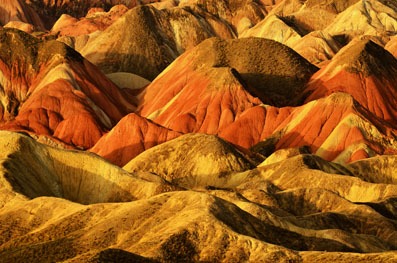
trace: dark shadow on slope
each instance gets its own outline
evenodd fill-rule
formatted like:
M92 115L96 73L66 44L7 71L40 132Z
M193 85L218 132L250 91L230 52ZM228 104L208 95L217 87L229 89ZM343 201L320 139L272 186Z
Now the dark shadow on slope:
M392 197L377 203L356 203L366 205L370 207L383 216L390 219L395 221L397 226L397 197Z
M286 247L292 249L302 251L323 251L358 252L360 252L356 249L345 245L336 241L322 238L303 236L299 234L265 223L252 215L242 210L236 206L221 199L217 198L216 203L217 206L211 210L212 214L236 232L240 234L247 235L256 238L265 242Z
M138 199L133 194L125 189L120 188L117 184L106 179L100 174L95 174L53 160L53 165L63 166L62 171L57 174L52 167L48 167L41 161L39 156L29 156L29 153L25 153L11 154L8 158L2 165L6 169L5 178L11 185L13 190L31 199L42 196L49 196L63 198L75 202L86 204L109 202L126 202ZM126 172L124 176L129 176ZM130 180L135 180L132 176Z
M158 54L153 54L153 56L138 54L113 53L99 54L94 53L91 55L87 55L85 58L95 65L105 74L117 72L127 72L135 74L140 76L146 79L151 81L155 79L165 68L173 62L177 58L168 53L166 46L162 46L159 50ZM103 58L97 61L92 57L98 57Z
M45 242L39 242L32 244L28 244L17 246L12 246L6 249L0 250L0 262L9 263L7 262L14 263L37 262L45 263L60 262L75 257L80 252L75 248L72 240L65 237L57 240Z
M101 251L91 258L87 260L87 262L92 263L119 263L123 262L146 263L151 263L160 262L153 259L146 258L136 254L120 249L113 248L109 248Z
M296 76L292 77L280 75L275 75L256 73L239 73L248 92L262 100L266 104L277 107L294 106L300 105L302 101L296 101L296 99L300 93L305 89L306 81L300 79Z

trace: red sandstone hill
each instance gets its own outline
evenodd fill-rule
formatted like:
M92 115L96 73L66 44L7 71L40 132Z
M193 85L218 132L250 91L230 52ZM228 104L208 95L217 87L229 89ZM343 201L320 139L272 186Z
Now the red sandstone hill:
M344 92L350 94L357 102L380 118L397 127L397 60L388 52L380 46L369 40L364 39L362 40L358 39L351 42L345 47L333 58L329 64L313 75L304 93L306 97L305 102L313 101L319 98L325 97L335 92Z
M397 8L395 1L379 0L228 0L167 0L129 9L152 1L105 0L71 1L28 0L8 2L15 10L19 5L35 11L54 29L48 34L32 33L45 39L57 38L68 45L55 41L42 41L18 30L0 29L0 129L18 130L22 132L0 131L0 262L350 262L397 262L397 172L396 60L387 50L396 55ZM25 22L15 21L6 25L32 32L39 29ZM108 74L108 78L95 66L70 47L80 51ZM80 150L66 150L44 145L39 141ZM262 38L238 38L252 34ZM52 22L62 14L57 23L52 27ZM151 82L132 73L147 77Z
M381 154L389 154L396 153L397 149L393 138L397 135L397 131L390 126L390 124L380 119L357 103L350 95L343 93L335 93L323 99L316 100L299 107L277 108L269 106L256 107L246 111L236 122L219 132L219 136L236 145L246 148L253 147L252 149L267 156L277 150L304 146L308 146L310 151L327 160L341 163L345 163Z
M229 125L245 111L250 108L264 102L277 105L291 105L310 77L317 69L290 49L276 42L258 38L231 40L227 41L216 38L212 38L203 42L194 49L181 56L172 64L145 89L138 109L140 114L165 127L182 132L202 132L215 134L221 129ZM275 59L279 63L274 63Z
M107 10L116 5L123 4L130 8L136 7L137 5L150 3L155 2L159 2L159 0L92 0L59 0L55 1L51 0L23 0L29 7L37 12L42 18L45 22L46 29L50 29L58 18L62 15L65 14L78 18L84 17L91 8L102 8Z
M93 65L86 60L79 54L62 43L55 41L41 41L21 31L10 29L3 29L0 33L0 52L1 94L0 117L2 129L24 130L41 135L52 136L70 145L86 148L92 147L105 131L110 129L126 114L134 109L131 98L127 100L127 94L121 90L110 81Z
M197 132L211 134L217 134L221 131L226 129L253 107L260 105L264 102L291 103L299 93L306 81L316 69L304 59L290 49L276 42L257 38L226 41L212 37L180 57L152 82L147 86L139 97L138 113L146 118L139 117L135 114L129 115L117 124L114 129L101 139L91 150L96 153L119 165L124 164L146 149L184 133ZM246 136L243 140L250 141L249 147L259 142L263 137ZM255 122L262 123L262 118L256 118ZM271 63L276 57L279 63ZM248 145L236 143L244 148ZM249 131L253 126L247 127ZM271 125L270 120L267 124Z
M125 5L116 5L107 12L102 8L91 8L85 16L81 18L76 18L66 14L63 14L54 24L51 29L51 34L57 34L60 36L76 36L89 34L100 30L103 31L123 15L129 10Z
M166 142L181 135L181 133L176 132L156 124L147 119L133 113L132 113L121 119L119 123L108 133L101 138L90 151L95 153L103 157L113 163L119 166L123 166L136 156L148 149L159 144Z

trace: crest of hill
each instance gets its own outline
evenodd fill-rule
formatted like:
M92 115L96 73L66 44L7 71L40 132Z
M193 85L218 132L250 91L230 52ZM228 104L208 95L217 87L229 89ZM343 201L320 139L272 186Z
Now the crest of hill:
M128 11L127 7L123 5L116 5L107 12L106 13L103 9L97 8L90 9L86 16L82 18L78 19L64 13L55 23L51 29L51 34L56 34L60 36L74 36L87 35L96 31L100 30L102 31L108 27Z
M223 140L213 135L199 134L186 134L175 139L164 143L147 150L136 157L124 166L124 169L130 172L143 171L153 173L168 181L183 187L191 188L207 186L218 182L220 178L225 177L231 173L244 171L249 169L253 166L246 158L231 145Z
M32 0L28 1L25 1L27 5L37 13L38 13L45 23L46 29L50 29L59 17L64 14L70 15L77 18L84 17L91 8L101 8L107 10L116 5L124 4L129 8L133 8L141 4L146 4L154 2L159 2L159 0L141 0L137 1L125 0L108 0L104 1L100 0L59 0L55 1L51 0Z
M397 4L395 1L379 0L367 0L365 1L359 1L339 14L324 30L332 35L346 35L352 38L360 35L383 36L387 38L393 35L397 27Z
M338 14L344 11L349 7L360 0L328 0L324 1L318 0L306 0L302 1L298 0L285 0L275 7L268 15L277 15L282 17L289 22L291 26L307 32L324 29L333 21Z
M134 106L127 100L128 96L106 77L93 65L87 61L78 53L64 44L55 40L41 41L21 31L13 29L2 29L0 33L0 65L2 78L0 80L2 92L0 107L1 125L3 129L23 130L42 135L53 136L68 144L85 148L92 147L102 134L120 120L124 115L133 110Z
M158 10L151 6L140 6L129 11L104 31L89 39L86 45L82 48L81 53L92 62L101 68L106 73L121 72L130 72L141 76L147 79L152 80L181 53L188 49L192 48L202 41L210 37L217 36L221 36L225 38L229 38L233 37L233 33L230 28L222 21L206 13L196 15L195 11L189 8L177 8Z
M342 50L328 67L331 68L342 68L352 73L360 73L367 77L372 75L381 77L382 76L391 76L396 72L397 66L397 60L387 51L385 49L369 39L355 39Z
M333 58L329 64L314 74L307 87L304 93L307 97L306 102L327 96L332 93L337 92L344 92L352 95L356 101L380 118L390 122L392 125L396 125L395 120L397 116L396 98L397 94L396 78L397 68L397 60L388 52L382 47L367 39L355 39L346 46Z
M180 1L179 6L196 6L201 9L218 18L227 22L236 34L238 35L259 22L264 18L267 12L266 9L274 5L274 3L265 3L262 1L250 0L246 1L234 0L229 1L225 0L195 0L191 1Z
M325 98L317 100L295 108L286 108L264 107L258 106L248 110L235 122L219 132L219 136L236 145L247 148L259 143L251 149L267 157L276 150L304 146L308 146L313 153L327 160L342 163L347 163L379 154L384 154L396 152L396 148L394 144L394 138L396 131L389 125L361 106L349 95L345 93L335 93Z
M9 204L3 202L17 193L27 198L31 199L42 196L53 196L84 204L88 204L108 202L124 202L143 198L176 188L171 187L157 180L151 182L147 179L141 179L137 176L129 174L120 168L109 163L96 155L79 151L62 150L41 144L23 134L6 131L0 131L1 159L0 179L1 183L0 193L1 207ZM3 195L8 192L8 197Z
M89 150L103 157L113 163L119 166L123 166L139 154L152 147L180 136L181 134L156 124L147 119L133 113L131 113L120 120L120 122L108 133L103 136L94 146L94 147Z
M158 77L154 82L145 89L145 92L140 99L141 103L139 107L140 114L167 128L183 133L198 132L210 134L215 134L221 129L229 125L245 111L255 105L261 104L260 100L249 93L240 76L236 70L226 67L207 67L195 70L187 66L191 61L181 58L167 68L167 73Z
M198 70L208 68L215 68L226 67L235 69L252 94L258 97L262 100L280 106L290 105L293 104L292 100L300 93L307 81L317 69L293 50L275 41L259 38L246 38L231 40L224 40L217 38L211 38L203 42L193 49L183 55L177 62L194 70ZM176 62L173 66L168 68L161 76L172 74L178 67ZM183 64L180 60L184 60Z
M275 41L259 38L247 38L232 40L222 40L214 38L200 44L191 54L194 58L193 66L196 67L203 65L213 67L228 67L236 69L249 88L253 90L255 95L265 101L271 100L274 105L281 106L291 105L294 97L299 94L305 84L312 74L317 71L317 68L291 49Z
M300 40L303 33L299 32L299 29L295 28L295 29L289 25L284 21L282 17L279 17L275 15L268 15L265 19L260 22L253 27L245 31L240 37L259 37L274 40L290 47L294 46L294 43Z
M351 171L354 175L368 182L377 183L393 184L397 184L397 173L395 169L397 162L397 155L388 155L386 156L378 156L357 161L352 163L347 166Z
M330 60L338 53L342 46L335 38L328 34L322 31L313 31L304 36L295 42L292 46L294 50L310 62L315 65L319 65L320 69L322 64L326 64Z

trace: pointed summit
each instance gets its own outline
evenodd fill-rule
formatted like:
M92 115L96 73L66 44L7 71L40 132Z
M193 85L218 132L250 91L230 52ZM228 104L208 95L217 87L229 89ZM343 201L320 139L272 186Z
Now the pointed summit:
M188 8L181 8L177 7L169 9L160 10L148 5L146 6L139 6L130 10L123 16L104 31L89 39L89 40L81 52L86 58L99 67L106 73L121 72L119 71L134 73L147 79L152 80L172 62L177 57L186 50L192 48L204 40L211 37L219 35L228 38L232 38L233 34L230 28L225 25L222 21L214 19L210 17L207 21L201 17L207 14L197 14L192 10Z
M390 122L393 126L397 125L397 74L397 60L388 52L381 47L370 40L366 39L355 39L346 46L333 58L329 64L314 74L305 90L306 97L305 102L307 102L327 96L335 92L344 92L352 95L357 102L380 118Z
M139 154L152 147L180 136L181 134L156 124L147 119L133 113L131 113L120 120L120 122L108 133L101 138L90 151L96 153L111 162L119 166L123 166L136 156Z

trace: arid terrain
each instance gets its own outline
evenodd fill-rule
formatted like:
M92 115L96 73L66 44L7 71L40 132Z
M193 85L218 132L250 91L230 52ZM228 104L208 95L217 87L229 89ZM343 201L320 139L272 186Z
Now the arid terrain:
M277 262L397 262L397 2L383 0L93 0L0 0L0 262Z

